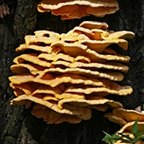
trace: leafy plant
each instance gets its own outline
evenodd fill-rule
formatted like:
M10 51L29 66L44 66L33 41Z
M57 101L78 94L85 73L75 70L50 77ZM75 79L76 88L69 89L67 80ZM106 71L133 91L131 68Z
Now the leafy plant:
M105 135L105 137L101 140L104 142L108 144L113 144L117 141L121 139L121 136L117 135L118 134L113 134L111 135L105 132L104 131Z
M144 141L144 125L143 127L143 131L139 131L138 125L138 121L135 121L135 122L132 128L131 133L133 136L133 138L131 137L127 134L123 133L113 134L111 135L105 132L104 131L105 135L105 137L101 140L104 142L108 144L113 144L117 142L119 140L126 143L133 144L134 144L139 141L139 140Z

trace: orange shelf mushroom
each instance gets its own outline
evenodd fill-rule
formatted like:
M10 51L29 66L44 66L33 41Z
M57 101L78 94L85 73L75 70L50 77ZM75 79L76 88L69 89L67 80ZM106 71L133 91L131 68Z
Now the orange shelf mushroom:
M135 122L136 121L137 121L138 129L138 131L142 133L143 135L144 133L144 115L143 111L141 112L139 112L135 110L129 110L122 108L115 108L117 109L112 109L114 110L110 113L105 114L105 118L106 116L109 120L122 126L120 130L118 130L116 134L119 135L121 133L122 133L132 138L133 139L134 139L134 135L132 133L132 129ZM123 143L122 140L118 140L115 144L121 144ZM137 143L144 143L139 140Z
M92 15L99 17L102 17L108 14L112 14L119 10L119 6L117 1L115 0L54 0L56 1L50 0L42 0L38 5L37 9L38 9L39 12L50 12L54 15L59 16L61 16L61 19L66 20L73 19L77 18L78 19L85 16Z
M22 53L12 60L14 63L11 68L13 75L9 77L10 85L13 90L16 97L11 102L11 104L24 104L26 107L33 106L32 114L39 118L43 118L47 123L54 124L58 124L63 122L78 123L82 120L87 120L91 118L91 110L94 109L101 111L105 111L109 108L116 110L123 107L122 104L107 97L108 95L123 96L129 96L134 90L129 86L123 86L117 83L117 81L123 81L124 75L129 69L127 65L131 57L119 54L116 50L112 49L111 45L118 47L125 51L128 49L128 42L126 39L134 37L134 33L127 31L123 31L115 32L108 29L108 25L105 23L86 21L78 26L66 33L59 34L51 31L42 30L40 31L36 31L34 35L29 35L25 37L25 44L22 44L15 50ZM125 120L121 123L124 124Z

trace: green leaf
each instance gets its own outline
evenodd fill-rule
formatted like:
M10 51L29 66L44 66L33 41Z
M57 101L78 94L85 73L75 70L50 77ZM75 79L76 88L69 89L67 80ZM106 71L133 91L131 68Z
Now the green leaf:
M102 140L103 141L108 144L112 144L121 139L121 136L117 135L118 134L113 134L111 135L106 132L104 132L105 136Z
M144 132L140 131L133 136L138 137L142 137L140 136L144 135Z
M108 144L112 144L112 136L109 134L105 132L104 131L105 137L101 140L104 142Z
M139 140L142 140L143 142L144 138L144 135L141 135L133 140L136 142Z
M137 135L139 132L138 125L138 121L136 120L132 128L132 134L137 137Z
M116 134L113 134L112 136L113 140L120 140L121 138L122 137Z
M144 135L142 135L141 138L142 141L144 141Z

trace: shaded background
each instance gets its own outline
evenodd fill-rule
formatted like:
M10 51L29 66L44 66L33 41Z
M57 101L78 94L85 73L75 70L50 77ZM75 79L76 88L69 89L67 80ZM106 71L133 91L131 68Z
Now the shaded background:
M130 70L126 75L123 84L131 85L133 87L134 91L132 95L121 99L116 99L123 103L126 108L134 109L138 106L144 104L144 0L119 0L120 8L118 12L113 15L110 15L103 18L102 19L91 16L83 18L79 20L61 21L59 17L52 16L52 15L47 13L43 14L38 13L36 9L36 5L38 1L34 0L7 0L6 2L10 8L10 15L7 16L0 20L0 144L102 144L101 140L103 137L103 130L109 133L114 133L119 127L119 126L110 122L104 118L102 112L93 111L93 116L91 120L87 121L83 121L79 124L72 125L65 123L58 125L48 125L41 120L34 117L30 114L30 110L24 110L24 108L19 106L10 106L9 103L14 96L9 86L8 76L11 75L9 68L12 63L13 58L16 56L15 49L19 44L24 42L24 36L28 34L33 34L34 30L43 29L52 30L59 33L66 32L85 20L89 20L104 21L108 23L110 29L117 30L128 30L133 31L136 35L135 39L129 42L129 49L126 54L130 56L131 60L129 64Z

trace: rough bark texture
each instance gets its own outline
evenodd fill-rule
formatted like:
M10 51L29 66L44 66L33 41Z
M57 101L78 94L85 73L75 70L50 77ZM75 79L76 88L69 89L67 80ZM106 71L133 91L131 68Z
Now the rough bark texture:
M14 1L8 2L11 12L11 14L3 19L0 19L0 144L102 144L101 140L103 136L103 130L112 133L119 128L118 126L109 122L103 117L103 113L94 111L92 119L88 121L84 121L79 124L71 125L66 123L58 125L49 125L45 124L42 120L37 119L30 114L30 110L24 110L24 108L19 106L10 106L9 102L13 97L12 91L9 87L8 75L11 75L9 68L12 63L12 59L16 56L15 49L22 42L25 35L33 33L34 30L39 29L47 29L52 30L58 32L66 32L84 20L92 20L105 21L110 25L110 29L119 30L130 30L135 32L136 36L134 40L130 42L129 49L127 53L131 58L130 65L129 63L130 71L126 74L125 79L122 83L130 85L133 87L134 91L132 95L128 97L116 100L122 101L126 108L131 108L133 109L139 105L144 105L144 81L143 83L144 75L144 0L119 0L120 8L119 12L113 15L107 16L102 19L91 16L79 20L65 21L61 21L60 18L51 15L47 13L45 14L41 14L37 13L36 8L37 1L31 0L17 0L17 2L13 0Z

